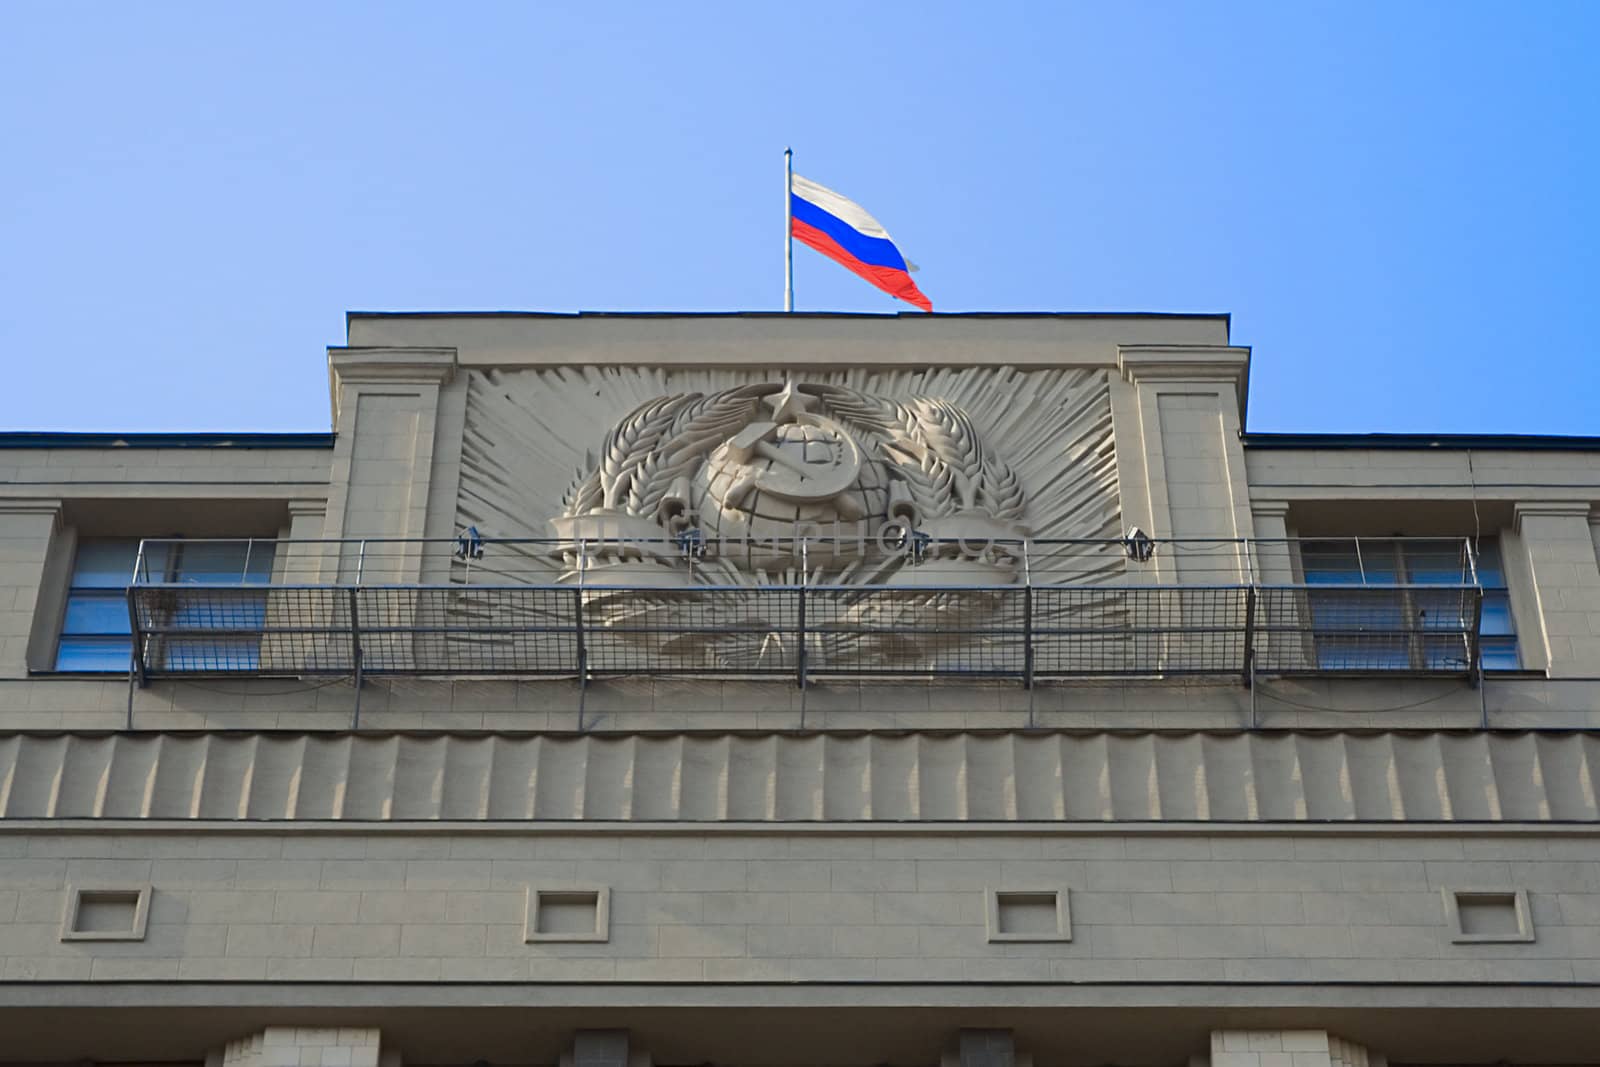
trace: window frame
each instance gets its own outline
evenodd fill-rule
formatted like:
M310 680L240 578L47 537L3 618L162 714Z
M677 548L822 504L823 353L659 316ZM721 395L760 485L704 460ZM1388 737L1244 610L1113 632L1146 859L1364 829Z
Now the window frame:
M75 537L68 556L64 588L57 617L54 621L55 638L50 659L52 672L63 674L104 675L125 672L131 668L133 653L132 620L128 605L127 584L121 587L82 583L80 579L80 559L86 549L103 544L131 544L133 549L129 562L127 578L131 584L138 554L139 538L107 536ZM123 608L121 619L125 628L117 631L68 632L74 598L121 602ZM62 661L63 652L70 642L82 642L88 647L121 648L122 665L101 667L64 665Z

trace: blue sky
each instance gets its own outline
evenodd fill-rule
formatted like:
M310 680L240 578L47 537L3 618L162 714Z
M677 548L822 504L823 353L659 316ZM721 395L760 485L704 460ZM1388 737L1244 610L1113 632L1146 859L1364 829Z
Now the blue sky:
M18 430L325 430L325 345L342 343L346 309L722 310L782 307L782 148L794 145L797 170L866 204L922 269L917 280L940 310L1231 311L1235 343L1253 346L1251 430L1600 433L1599 255L1600 3L893 3L817 5L734 4L7 4L0 62L0 331L11 391L0 400L0 426ZM896 303L806 248L795 248L799 310L895 311Z

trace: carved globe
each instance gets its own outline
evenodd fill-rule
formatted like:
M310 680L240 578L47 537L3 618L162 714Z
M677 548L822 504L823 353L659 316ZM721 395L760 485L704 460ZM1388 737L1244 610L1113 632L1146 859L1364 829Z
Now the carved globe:
M811 535L807 558L813 567L841 562L875 550L874 538L888 520L888 476L882 463L871 455L871 445L861 444L861 464L853 484L838 494L820 500L781 494L762 487L763 476L782 474L778 460L760 453L740 460L725 443L711 452L694 477L690 504L697 524L718 554L744 568L772 570L799 565L798 535ZM824 465L844 447L831 428L787 422L774 429L771 446L801 463ZM834 543L818 542L817 538L837 539ZM731 498L742 484L738 499Z

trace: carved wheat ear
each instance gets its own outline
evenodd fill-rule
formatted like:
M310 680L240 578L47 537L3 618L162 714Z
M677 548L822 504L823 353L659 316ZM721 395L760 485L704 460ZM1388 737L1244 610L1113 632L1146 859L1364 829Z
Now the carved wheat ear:
M681 408L662 446L669 464L675 464L687 456L697 456L709 451L749 423L754 415L758 398L770 390L770 386L757 384L729 389L704 397L696 396L696 401Z
M827 384L803 385L802 391L820 398L832 414L842 422L890 441L900 440L915 434L915 422L902 406L884 398L871 396L843 386Z
M996 519L1020 520L1025 512L1026 501L1020 482L1012 468L1001 458L991 453L984 458L981 498L984 505Z
M680 408L692 398L681 394L650 400L631 412L609 431L603 448L599 470L603 507L615 508L631 485L639 468L656 448L662 437L671 426Z
M968 416L949 402L938 398L913 397L909 406L916 419L922 437L930 448L953 472L956 491L964 508L974 508L983 473L984 453L981 441Z
M755 385L726 390L707 396L692 393L676 411L670 427L661 437L657 449L639 467L630 483L628 511L653 518L665 493L678 478L688 476L704 455L749 423L753 417L757 400L770 387Z
M562 497L563 516L573 516L583 514L599 506L602 499L600 475L593 453L586 454L587 474L584 467L578 468L574 479Z
M650 499L652 483L656 480L661 464L661 456L659 452L652 452L641 462L632 468L632 475L629 479L626 506L627 513L638 515L653 514L655 504L659 504L660 498L664 491L667 483L663 483L661 491L653 494L654 500Z
M885 451L895 462L894 474L906 485L919 516L926 518L953 514L956 509L953 487L953 471L927 447L912 443L908 448L885 446Z
M894 464L892 474L905 484L919 515L929 517L949 515L956 510L956 472L939 453L931 448L921 419L909 408L893 401L836 385L806 386L807 391L822 398L832 413L847 426L867 433L877 442L881 454Z

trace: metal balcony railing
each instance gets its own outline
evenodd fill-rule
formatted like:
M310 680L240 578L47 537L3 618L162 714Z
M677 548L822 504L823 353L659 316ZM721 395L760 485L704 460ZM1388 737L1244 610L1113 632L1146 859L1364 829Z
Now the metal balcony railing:
M648 674L813 678L832 676L948 676L1016 679L1217 676L1249 681L1259 673L1476 675L1482 596L1470 547L1464 540L1320 539L1313 541L1040 541L858 545L810 537L783 542L484 540L472 534L438 541L145 541L128 594L136 676L354 675L594 676Z

